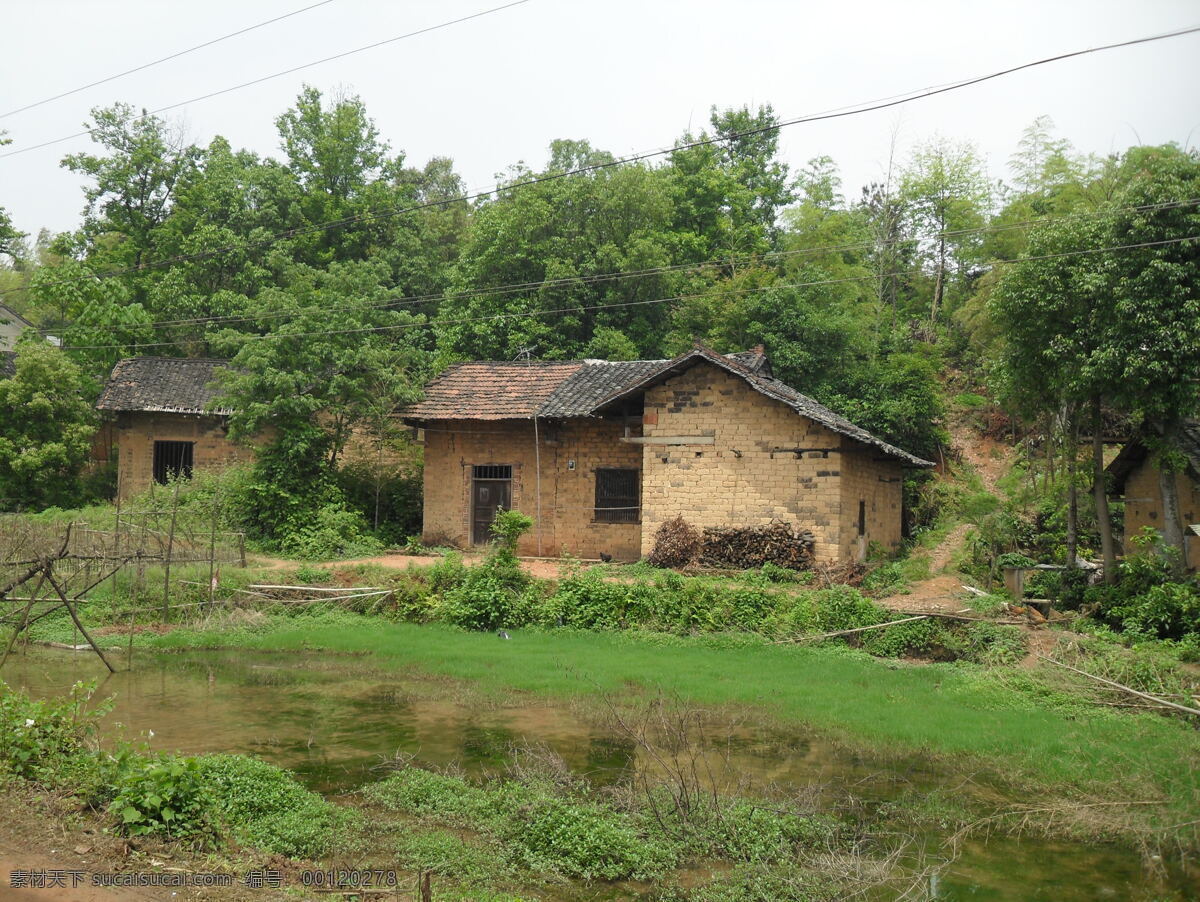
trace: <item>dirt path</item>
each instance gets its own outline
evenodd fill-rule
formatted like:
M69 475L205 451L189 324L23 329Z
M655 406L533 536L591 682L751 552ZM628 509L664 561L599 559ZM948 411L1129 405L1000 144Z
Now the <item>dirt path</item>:
M323 562L313 565L326 569L344 568L359 565L376 565L391 569L404 570L410 567L425 568L439 563L444 559L439 555L415 555L400 553L391 553L368 557L345 559ZM522 559L519 564L529 575L542 579L559 579L566 568L574 563L589 565L596 562L589 561L577 562L567 562L549 559ZM303 562L255 555L249 561L251 566L271 570L292 569L301 566ZM477 553L467 553L462 555L465 564L472 565L481 562L485 555Z

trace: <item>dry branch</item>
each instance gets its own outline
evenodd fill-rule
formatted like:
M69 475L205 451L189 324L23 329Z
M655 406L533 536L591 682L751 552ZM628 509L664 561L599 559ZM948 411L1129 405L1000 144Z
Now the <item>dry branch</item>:
M885 628L890 626L927 619L928 615L922 614L888 622L855 628L824 633L815 635L799 637L794 639L779 640L773 644L784 644L811 641L816 641Z
M1100 676L1095 675L1043 655L1035 654L1038 658L1086 677L1097 682L1119 689L1138 697L1155 703L1160 706L1169 708L1193 715L1200 716L1200 709L1190 707L1173 702L1169 700L1140 691Z

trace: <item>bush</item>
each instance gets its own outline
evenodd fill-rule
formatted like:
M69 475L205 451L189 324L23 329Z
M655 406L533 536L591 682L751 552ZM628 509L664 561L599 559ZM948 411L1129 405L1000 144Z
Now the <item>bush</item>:
M389 545L397 544L421 528L422 506L422 475L419 468L382 468L374 461L353 461L345 464L337 471L336 479L350 508L360 513L380 540ZM378 527L374 525L378 514Z
M382 543L368 532L366 524L361 514L342 505L330 503L308 513L300 522L291 524L279 540L280 550L287 555L309 560L326 560L331 558L364 556L377 553L383 549Z
M165 756L142 761L139 765L131 767L118 782L109 810L118 820L117 831L128 836L156 835L171 839L190 839L201 845L210 844L215 834L213 815L215 800L204 780L196 758Z
M628 821L610 809L596 805L548 798L540 799L526 807L506 824L505 838L517 863L538 872L551 872L587 880L652 879L674 865L673 855L664 847L640 837Z
M701 533L679 516L662 523L656 531L653 548L648 560L652 566L665 568L682 568L693 564L699 556L701 545Z
M97 684L78 682L73 685L68 697L63 699L33 700L24 692L13 691L0 681L4 693L0 697L0 765L9 772L28 780L49 781L64 767L69 759L86 749L88 740L94 736L96 721L111 708L111 700L89 714L84 714L84 707L95 691Z
M514 554L520 538L533 527L533 519L517 510L500 510L496 514L490 528L490 532L500 547Z
M199 778L214 800L214 810L240 843L274 853L299 858L316 858L330 851L340 830L347 826L350 815L299 784L291 773L257 759L239 755L210 755L195 759Z

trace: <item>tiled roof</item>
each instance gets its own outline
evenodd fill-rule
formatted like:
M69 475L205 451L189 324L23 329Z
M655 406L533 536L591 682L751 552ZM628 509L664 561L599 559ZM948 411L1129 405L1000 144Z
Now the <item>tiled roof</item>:
M7 378L13 376L16 370L16 351L2 351L0 354L0 378Z
M781 381L762 374L753 359L748 360L738 355L721 355L702 347L698 347L672 360L665 362L642 379L615 393L596 405L596 412L632 394L639 393L665 379L683 372L700 362L707 362L743 379L753 388L762 394L785 404L804 416L838 433L878 449L888 455L900 458L911 465L919 467L932 467L936 464L911 454L882 440Z
M206 358L137 357L123 360L117 363L96 405L98 409L120 411L168 412L196 414L207 413L229 415L233 410L223 407L209 409L209 405L219 393L219 388L213 384L218 371L228 365L228 361Z
M453 365L426 386L424 399L400 410L404 417L418 420L441 419L472 419L489 420L529 418L542 415L540 409L564 382L584 366L582 361L548 361L508 362L476 361Z
M586 360L578 370L563 381L542 406L538 415L545 417L571 417L590 416L601 401L626 387L639 381L666 363L662 360L610 361Z

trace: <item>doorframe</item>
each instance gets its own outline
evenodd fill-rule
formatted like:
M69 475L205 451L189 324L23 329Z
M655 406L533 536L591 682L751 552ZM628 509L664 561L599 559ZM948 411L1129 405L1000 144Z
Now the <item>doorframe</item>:
M468 487L468 537L469 543L473 548L488 542L477 542L475 534L476 522L476 487L478 482L508 482L508 504L511 509L513 501L514 466L510 464L472 464ZM488 470L507 471L507 476L501 475L477 475L482 471Z

